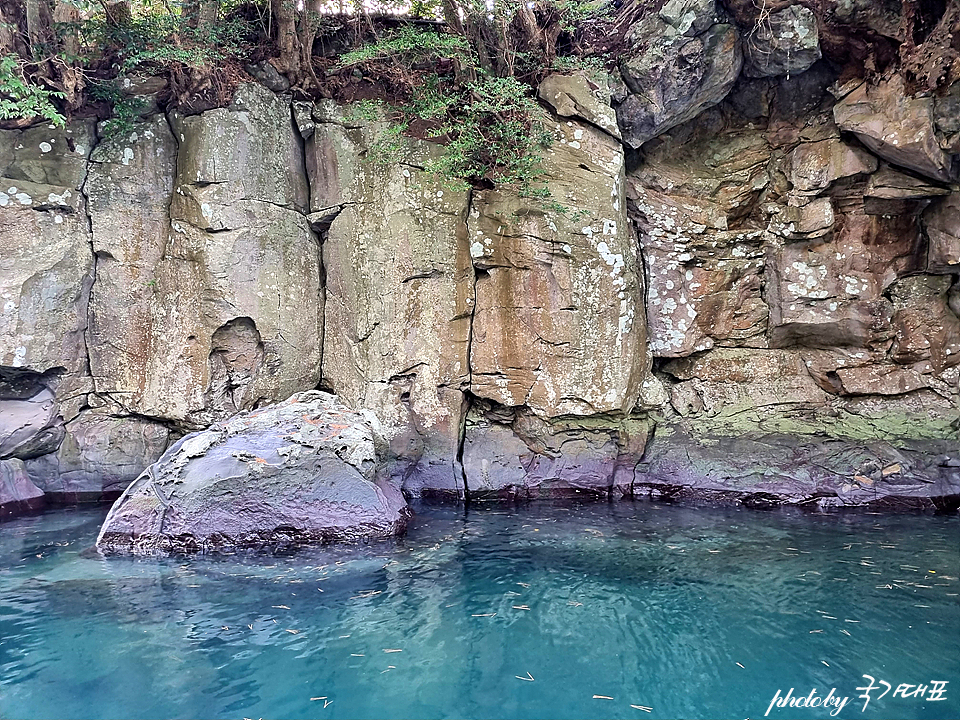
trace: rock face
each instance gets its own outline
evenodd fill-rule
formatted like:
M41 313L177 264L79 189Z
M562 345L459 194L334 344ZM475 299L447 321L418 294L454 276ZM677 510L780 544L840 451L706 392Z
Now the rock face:
M55 499L72 501L115 496L177 436L217 420L318 385L323 331L323 276L319 242L308 221L308 190L301 143L292 121L289 102L251 84L242 86L231 106L190 117L147 115L127 135L101 139L90 121L58 129L40 126L23 131L0 131L0 215L4 215L0 257L0 457L22 458L33 481ZM14 377L17 392L5 391Z
M809 8L798 5L792 5L781 10L768 13L758 20L754 29L744 41L745 59L744 74L749 77L768 77L803 72L820 59L819 34L815 15Z
M43 492L32 483L24 467L23 461L16 459L0 460L0 518L11 516L43 508L46 502Z
M540 416L585 415L601 412L628 412L635 405L644 368L642 309L642 280L639 276L636 245L626 218L623 151L613 137L581 123L547 122L556 139L544 163L546 185L555 201L568 209L564 212L541 211L540 204L502 191L483 191L475 195L467 225L473 264L478 273L470 361L472 394L509 406L525 405Z
M467 225L476 279L470 355L470 395L490 402L475 403L466 421L463 462L466 487L471 496L500 495L563 495L572 492L611 493L622 454L638 457L647 433L629 433L624 427L637 400L647 365L642 297L643 285L634 236L626 216L623 151L613 136L583 122L543 120L556 139L544 162L546 186L563 211L543 211L539 203L497 190L475 193ZM607 416L609 427L589 427L598 415Z
M263 86L244 82L229 106L187 116L150 108L123 137L103 138L92 122L0 132L0 458L24 497L23 472L51 501L115 496L183 435L317 387L332 390L352 411L371 410L385 444L376 457L378 492L469 497L684 495L820 505L955 503L960 419L960 202L956 184L960 146L960 86L945 39L958 15L923 2L911 21L900 2L845 0L829 11L793 0L668 0L633 16L615 77L550 74L537 90L544 109L536 121L554 137L540 168L549 198L530 199L511 187L453 189L428 171L441 149L415 137L392 138L396 155L382 156L384 123L331 101L294 102L268 65L250 67ZM218 449L234 437L218 425ZM273 537L260 525L246 538Z
M96 543L102 551L142 553L205 550L248 546L386 537L403 532L410 512L396 487L376 480L379 440L366 415L352 412L329 394L308 392L294 395L282 404L243 414L181 439L133 482L109 512Z
M935 180L949 181L957 177L958 167L956 159L941 148L936 135L934 119L934 101L932 97L911 97L907 92L901 76L895 76L875 86L864 83L839 100L834 108L835 121L840 129L854 134L866 147L892 163L909 169Z
M147 120L129 136L98 145L88 185L93 220L93 243L98 262L91 302L91 369L98 391L119 402L126 411L167 419L189 429L317 385L323 321L320 246L306 219L307 192L301 151L288 104L258 86L244 85L231 106L184 118L172 117L176 139L162 115ZM135 207L134 233L122 232Z
M395 479L416 495L423 490L463 496L456 459L469 379L470 317L474 300L473 277L465 225L469 199L467 191L450 189L422 169L439 150L425 142L406 141L401 161L387 166L365 159L377 140L378 126L360 128L347 122L343 110L328 102L314 109L303 108L299 124L304 132L311 189L311 218L323 229L323 253L326 272L326 325L329 329L324 342L323 375L326 382L353 407L374 409L389 441Z
M656 15L648 15L631 29L627 38L632 50L620 63L620 70L628 92L615 110L625 143L636 148L665 131L693 118L703 110L721 101L734 85L743 63L740 38L736 27L730 24L716 22L717 13L714 0L669 0Z
M160 457L170 441L170 431L166 426L145 419L132 417L118 417L106 412L89 411L82 414L65 424L63 440L55 452L26 461L26 467L33 481L47 493L60 500L70 502L102 501L115 499L142 471L145 460Z
M932 204L923 216L925 230L929 241L928 260L931 270L938 272L955 272L960 269L960 192L953 192L947 197L941 199Z

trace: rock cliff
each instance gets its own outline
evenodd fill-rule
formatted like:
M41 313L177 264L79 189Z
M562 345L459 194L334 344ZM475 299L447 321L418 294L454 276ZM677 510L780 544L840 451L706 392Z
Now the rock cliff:
M960 124L960 87L918 90L916 72L894 63L851 74L857 53L896 39L900 25L869 3L843 2L827 17L816 3L777 2L760 18L749 3L671 0L630 28L616 78L550 75L541 86L542 124L554 137L542 167L554 203L544 203L501 189L452 190L424 169L437 147L416 138L404 138L399 162L377 158L377 121L355 119L333 101L300 102L251 82L241 86L229 106L191 115L149 112L124 136L104 139L92 121L0 133L0 508L33 508L44 493L56 501L116 496L182 435L308 389L328 389L353 408L374 411L387 444L382 480L411 494L468 497L591 495L719 498L758 504L957 506L960 501Z

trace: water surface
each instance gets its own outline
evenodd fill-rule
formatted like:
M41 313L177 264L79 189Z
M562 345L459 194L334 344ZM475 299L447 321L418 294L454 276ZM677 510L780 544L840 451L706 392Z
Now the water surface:
M294 552L160 558L102 558L89 552L106 509L64 509L0 524L0 718L733 718L762 717L777 690L850 697L839 718L960 718L960 518L928 515L828 514L620 502L574 505L421 506L406 538L395 542L304 549ZM948 680L942 702L913 698L858 699L867 674L896 686ZM825 709L772 709L768 717L830 718Z

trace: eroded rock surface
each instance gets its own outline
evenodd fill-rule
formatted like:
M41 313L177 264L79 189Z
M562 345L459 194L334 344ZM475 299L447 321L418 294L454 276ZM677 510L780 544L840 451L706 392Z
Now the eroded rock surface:
M863 144L877 154L895 164L910 169L935 180L948 181L957 177L958 166L955 158L943 149L938 142L934 122L934 101L932 97L913 97L908 94L902 77L898 74L876 85L863 83L838 100L833 112L839 129L854 133Z
M397 487L376 478L383 446L371 422L372 416L353 412L328 393L304 392L293 396L283 403L240 415L180 440L133 482L112 508L98 536L97 547L104 551L141 553L206 550L235 547L388 537L403 532L410 512Z
M16 515L44 508L46 501L43 492L33 484L24 467L23 461L18 459L0 460L0 518Z
M184 434L318 386L333 390L351 410L370 409L385 443L377 458L384 487L461 497L663 494L830 505L897 502L948 507L955 492L960 401L960 321L957 82L932 54L957 16L925 4L912 28L899 3L845 0L828 13L790 0L670 0L633 19L616 78L551 74L540 84L541 122L554 136L542 167L549 198L525 198L512 187L453 190L428 171L439 147L415 138L401 138L396 156L380 157L382 123L331 102L294 102L268 70L253 68L263 86L243 82L230 106L189 115L161 112L146 82L147 107L130 134L103 139L91 121L0 133L0 456L24 495L23 472L50 500L110 497ZM248 539L278 536L258 525Z
M387 164L370 157L382 126L359 127L347 121L342 109L324 102L300 120L305 135L314 222L325 228L323 252L326 275L326 300L323 374L325 382L353 408L369 408L378 415L390 444L391 470L408 491L419 496L423 491L464 496L457 457L470 371L470 323L475 298L466 227L469 193L451 189L422 169L440 150L422 141L406 140L400 160Z
M556 137L554 145L546 154L544 178L553 198L564 210L544 210L541 202L501 191L476 192L467 225L471 256L477 275L470 362L472 394L509 406L525 406L544 417L630 411L636 402L645 365L642 291L635 240L626 218L623 150L610 136L582 123L546 121Z
M669 0L657 14L650 13L630 29L626 39L632 49L620 63L620 71L629 91L616 108L618 121L625 143L636 148L665 131L689 120L724 99L735 83L743 63L740 34L734 25L717 21L717 11L714 0Z

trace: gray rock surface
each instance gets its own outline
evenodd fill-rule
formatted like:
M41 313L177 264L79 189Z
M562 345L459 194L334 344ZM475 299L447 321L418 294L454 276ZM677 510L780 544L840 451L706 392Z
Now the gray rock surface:
M176 139L162 115L149 118L128 136L101 143L96 152L88 184L98 273L91 300L91 368L98 390L119 402L126 412L164 418L189 430L314 386L318 383L323 319L320 246L306 219L307 192L302 153L287 103L258 86L242 85L232 105L185 118L173 117Z
M653 425L647 418L614 414L594 416L589 418L571 417L545 419L524 408L514 409L480 401L467 416L462 466L470 499L505 498L624 497L630 493L634 467L641 459Z
M403 532L410 512L397 487L377 479L382 442L370 422L371 416L352 412L332 395L306 391L273 406L240 415L180 440L133 482L113 506L98 536L97 547L103 551L143 553L204 550L249 546L387 537Z
M400 161L387 165L371 161L380 126L373 124L361 129L346 120L344 112L331 103L321 103L302 119L311 185L312 218L325 227L323 253L326 274L326 298L323 373L325 382L352 407L374 410L389 443L390 469L410 494L429 492L463 497L457 454L469 375L470 320L474 298L474 278L466 232L469 193L444 186L440 179L422 169L436 157L438 148L422 141L404 140Z
M657 15L649 14L630 29L626 38L631 48L620 62L620 71L629 92L615 110L625 144L635 148L675 126L685 122L724 99L733 86L741 70L743 58L739 34L735 26L716 21L717 13L713 0L670 0Z
M558 117L574 117L585 121L620 140L620 133L615 114L610 104L611 100L609 89L583 73L572 75L551 74L542 81L538 88L538 97L549 105Z
M93 410L83 412L65 425L62 441L53 452L27 461L25 465L34 483L44 491L51 500L61 502L95 502L115 499L143 470L145 466L154 462L162 455L170 439L170 432L166 426L143 418L118 416Z
M55 451L64 435L63 422L58 413L58 407L54 392L30 373L8 374L0 372L0 458L14 458L27 459Z
M744 40L745 61L743 71L748 77L768 77L801 73L813 65L821 56L817 21L812 9L799 5L792 5L786 8L764 14Z
M18 459L0 460L0 518L16 515L43 508L47 502L43 492L32 483L24 467L23 461Z
M859 441L773 434L732 436L724 434L710 436L691 433L689 426L659 427L657 436L639 468L632 489L633 496L675 500L693 499L735 502L761 509L783 504L798 505L824 510L848 507L955 510L960 497L960 469L955 444L924 442L895 446L881 440Z

